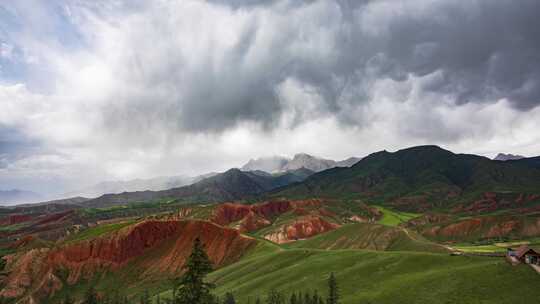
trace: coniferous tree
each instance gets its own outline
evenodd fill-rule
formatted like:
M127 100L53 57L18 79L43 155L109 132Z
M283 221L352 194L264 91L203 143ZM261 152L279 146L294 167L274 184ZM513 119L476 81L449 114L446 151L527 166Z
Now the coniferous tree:
M149 304L151 303L150 296L148 290L145 290L143 294L142 296L141 294L140 300L140 304Z
M195 238L192 252L184 267L186 271L177 283L177 287L174 302L176 304L213 304L214 298L209 291L215 286L213 284L205 282L206 275L212 271L212 265L207 255L199 238Z
M72 298L70 297L69 293L66 293L65 297L63 301L63 304L74 304L74 302Z
M319 304L319 300L320 298L318 294L317 290L314 290L314 294L313 292L311 303L314 304Z
M96 291L92 285L86 292L85 294L83 303L86 304L97 304L98 302L97 295Z
M296 292L293 292L291 295L289 302L291 304L299 304L297 300Z
M228 292L225 294L225 298L223 302L225 304L236 304L236 301L232 293Z
M337 283L333 272L332 272L329 277L328 282L328 293L327 304L338 304L339 302L339 295Z
M283 297L283 295L279 292L273 289L271 290L270 290L268 295L267 298L267 304L284 304Z
M164 300L165 304L173 304L173 300L169 298L165 298Z
M121 304L119 292L117 291L115 291L112 301L113 304Z
M309 291L306 291L304 294L303 300L304 304L311 304L311 298L309 294Z

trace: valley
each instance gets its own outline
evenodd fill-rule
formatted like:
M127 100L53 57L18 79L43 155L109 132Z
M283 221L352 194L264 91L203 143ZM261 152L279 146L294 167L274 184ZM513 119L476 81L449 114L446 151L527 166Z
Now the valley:
M532 268L524 264L513 266L504 259L507 249L526 244L532 249L540 249L540 170L523 159L503 162L456 154L432 146L407 149L390 154L381 152L368 156L352 166L331 168L318 173L302 171L276 174L232 169L187 186L165 190L104 195L95 199L77 199L0 209L0 248L3 262L0 274L0 296L10 303L61 303L66 294L80 300L91 285L102 298L118 291L133 302L147 292L154 299L171 297L172 280L182 274L194 240L200 238L215 270L207 278L216 285L215 294L221 297L231 291L240 303L249 303L275 289L286 294L299 290L325 290L326 278L334 272L339 283L342 303L406 303L521 303L522 298L540 298L540 291L536 286L540 277Z

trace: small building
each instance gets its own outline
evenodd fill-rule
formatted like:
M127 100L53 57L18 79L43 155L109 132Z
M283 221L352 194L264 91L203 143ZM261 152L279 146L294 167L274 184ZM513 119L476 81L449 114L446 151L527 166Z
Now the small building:
M522 263L536 265L540 265L540 253L538 253L532 249L527 246L529 245L523 245L515 249L509 248L507 250L507 257L511 261L518 261Z

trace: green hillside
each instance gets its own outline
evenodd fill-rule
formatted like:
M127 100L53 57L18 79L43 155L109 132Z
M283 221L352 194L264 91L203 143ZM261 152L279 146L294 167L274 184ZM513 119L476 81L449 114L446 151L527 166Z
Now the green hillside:
M252 300L259 295L266 295L268 290L275 289L288 293L298 290L317 289L322 293L326 292L326 279L330 272L335 272L344 304L355 303L433 303L527 303L532 299L540 299L540 289L537 288L539 277L529 266L512 267L503 258L456 257L445 254L376 252L353 250L339 250L331 251L307 249L291 249L249 258L219 270L210 275L210 279L218 284L217 293L222 295L228 291L232 291L241 303L246 303L249 296Z

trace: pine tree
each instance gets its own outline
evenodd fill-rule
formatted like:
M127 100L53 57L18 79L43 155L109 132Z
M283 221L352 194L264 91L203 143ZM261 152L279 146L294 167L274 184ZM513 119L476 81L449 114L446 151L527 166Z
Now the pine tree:
M228 292L225 294L225 298L223 302L225 304L236 304L236 301L232 293Z
M98 302L97 298L97 294L93 286L91 286L86 292L85 294L83 303L86 304L97 304Z
M292 304L299 304L297 300L297 297L295 292L294 291L291 295L289 303Z
M333 272L332 272L329 277L328 282L328 293L327 304L338 304L339 302L339 295L337 283Z
M306 291L304 295L303 300L304 304L311 304L311 298L308 291Z
M311 303L314 304L319 304L319 300L320 298L318 294L317 290L314 290L314 294L313 292Z
M268 295L267 298L267 304L284 304L283 297L283 295L279 292L273 289L271 290L270 290Z
M193 250L184 267L186 271L177 283L177 288L174 301L175 304L212 304L214 299L210 292L214 285L204 281L206 275L212 271L212 265L207 255L199 238L196 238L194 242Z
M72 298L70 297L69 293L66 293L65 297L63 301L63 304L74 304L74 302Z
M114 304L121 304L120 299L120 297L118 291L115 291L112 302Z
M151 303L150 296L148 290L145 290L143 294L142 296L141 294L140 300L140 304L149 304Z

